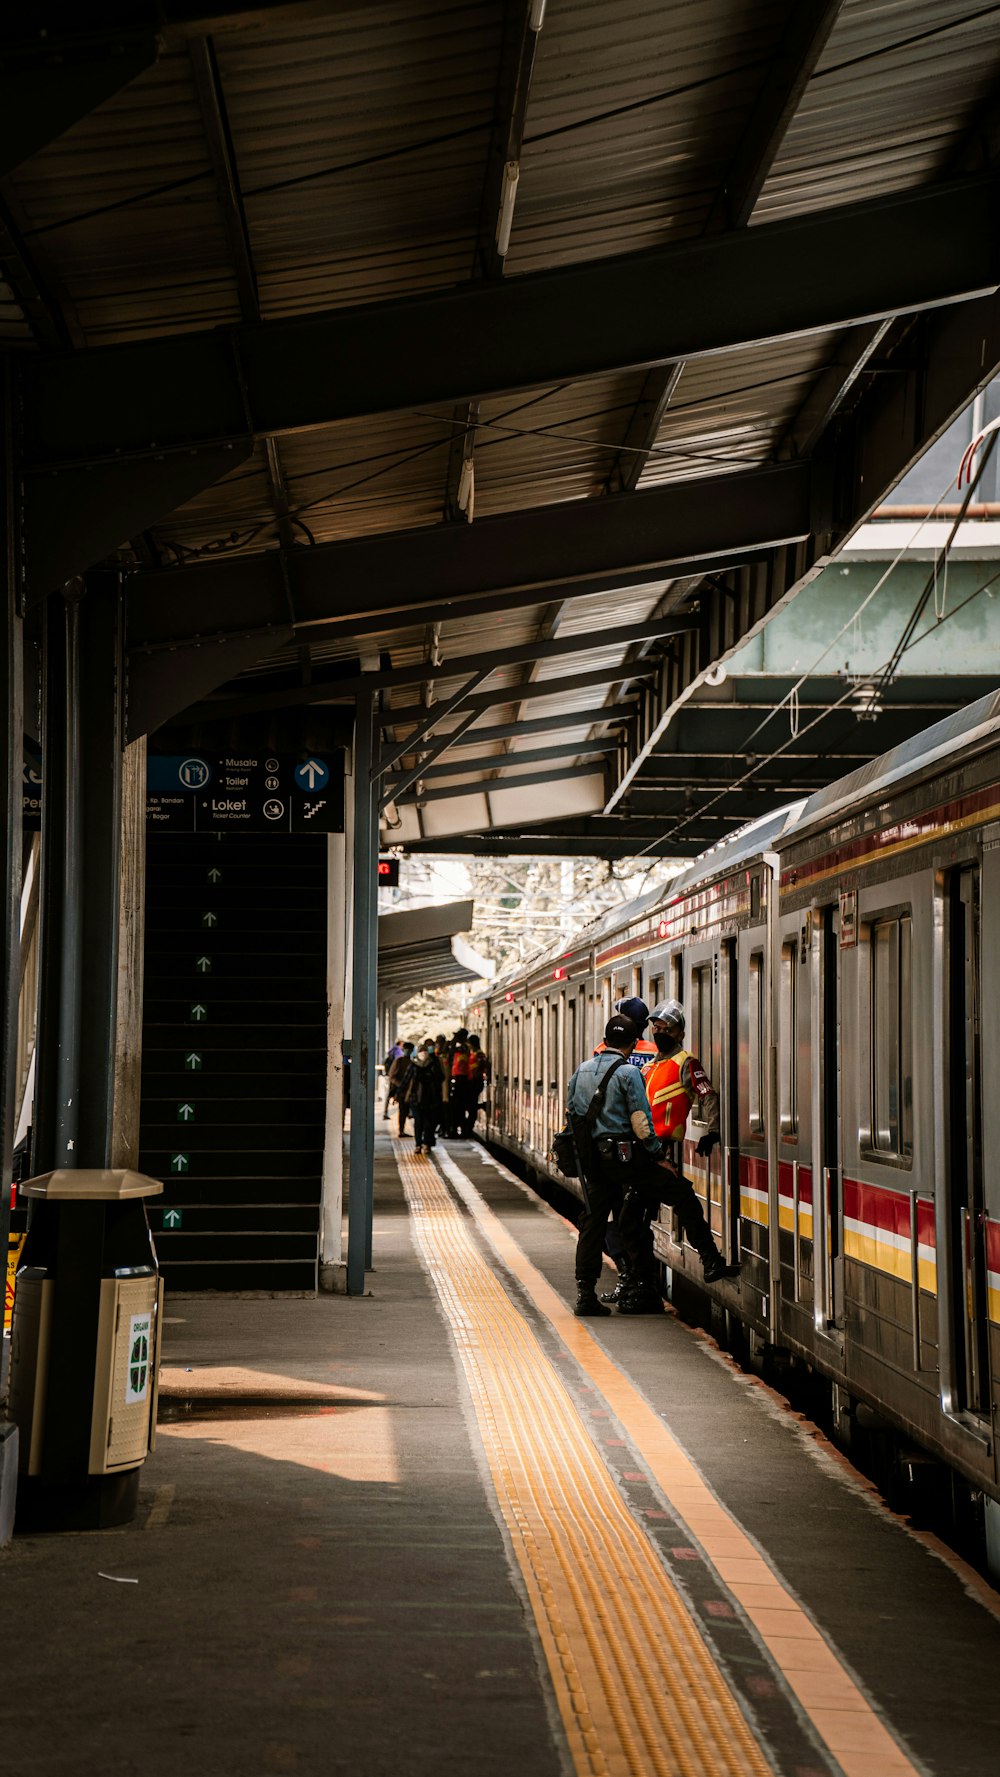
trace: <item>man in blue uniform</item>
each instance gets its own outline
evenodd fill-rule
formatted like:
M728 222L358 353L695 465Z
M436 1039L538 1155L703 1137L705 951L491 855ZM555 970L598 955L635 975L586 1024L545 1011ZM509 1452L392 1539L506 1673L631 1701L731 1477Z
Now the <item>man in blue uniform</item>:
M604 1237L610 1215L621 1209L623 1165L619 1156L638 1147L653 1163L662 1155L662 1145L653 1132L651 1111L640 1069L627 1065L640 1035L634 1021L619 1013L608 1022L602 1050L575 1070L568 1087L567 1116L575 1135L585 1178L587 1199L580 1225L576 1257L577 1302L574 1313L581 1317L609 1316L611 1310L599 1301L595 1287L602 1268ZM630 1234L619 1228L634 1273L642 1263L638 1227Z

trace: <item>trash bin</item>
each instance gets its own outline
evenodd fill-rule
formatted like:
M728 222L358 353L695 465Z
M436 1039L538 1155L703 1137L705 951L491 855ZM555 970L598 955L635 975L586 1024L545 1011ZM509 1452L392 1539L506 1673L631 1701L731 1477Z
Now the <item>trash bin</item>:
M9 1413L19 1428L20 1450L16 1524L17 1529L77 1529L124 1523L135 1513L141 1467L154 1441L163 1289L143 1200L162 1191L162 1183L130 1170L58 1170L21 1184L20 1193L33 1204L31 1221L17 1274L12 1332Z

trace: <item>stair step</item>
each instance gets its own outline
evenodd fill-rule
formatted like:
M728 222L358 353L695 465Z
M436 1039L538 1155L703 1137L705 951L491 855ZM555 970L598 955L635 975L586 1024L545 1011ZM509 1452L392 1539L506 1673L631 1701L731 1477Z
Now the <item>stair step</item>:
M192 1180L186 1175L171 1175L163 1180L164 1193L151 1202L151 1213L158 1219L161 1208L174 1207L199 1211L214 1207L226 1211L248 1205L265 1208L276 1217L287 1209L310 1208L317 1226L317 1207L321 1199L321 1174L289 1181L266 1177L252 1178L244 1175L231 1178L206 1179L199 1177Z
M292 1291L314 1293L316 1285L316 1260L314 1256L311 1261L273 1259L269 1260L230 1262L212 1260L174 1262L168 1261L162 1265L167 1292L211 1290L232 1292L257 1291L280 1293Z

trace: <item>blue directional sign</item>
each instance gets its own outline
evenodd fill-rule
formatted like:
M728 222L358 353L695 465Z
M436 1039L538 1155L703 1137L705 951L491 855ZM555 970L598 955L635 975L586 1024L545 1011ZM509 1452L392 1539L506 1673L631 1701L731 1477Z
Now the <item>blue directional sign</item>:
M312 757L295 769L295 781L298 788L311 793L324 788L329 780L329 768L324 762Z
M328 757L255 754L209 755L147 755L147 828L153 832L226 832L275 833L338 832L344 829L344 752L338 748ZM209 881L219 881L218 873L209 872Z

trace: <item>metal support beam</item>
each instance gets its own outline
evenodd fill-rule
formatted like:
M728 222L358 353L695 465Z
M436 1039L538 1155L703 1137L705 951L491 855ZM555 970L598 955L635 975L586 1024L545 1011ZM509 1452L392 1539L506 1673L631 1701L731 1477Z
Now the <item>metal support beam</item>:
M400 781L392 791L393 799L418 778L434 778L513 767L526 767L558 759L575 759L592 754L602 754L615 751L620 743L616 736L591 740L569 742L531 750L479 756L468 759L451 760L444 764L434 764L430 761L438 757L437 749L405 780ZM455 745L458 735L445 737L448 747ZM521 730L515 729L518 736Z
M533 664L637 642L669 638L688 633L691 626L680 624L676 618L653 617L620 628L569 637L534 641L484 653L442 661L424 660L374 673L326 679L306 687L251 694L244 698L225 698L197 709L198 717L218 716L223 717L271 709L322 703L357 692L396 689L423 684L429 679L443 679L474 674L480 682L498 670L522 664ZM513 703L520 687L507 687Z
M542 698L556 699L579 690L612 683L620 676L620 665L595 668L587 672L556 680L541 682L527 686L499 687L463 697L470 709L484 710L499 705L521 703ZM396 726L413 721L425 713L422 705L384 710L380 719L383 726ZM659 670L657 662L650 661L644 673L635 673L632 678L649 677ZM610 708L602 719L616 720L616 711ZM400 744L403 755L410 749L410 739ZM568 712L563 725L572 725L572 712Z
M407 716L417 721L417 726L405 741L396 744L387 751L384 748L377 761L371 768L372 781L377 780L406 754L414 750L420 740L429 735L436 726L466 702L479 685L489 676L489 668L473 674L467 683L442 704L433 706L429 712L425 706L418 706L416 711L407 711ZM394 726L401 717L400 711L389 711L383 715L382 726Z
M392 800L399 806L419 804L485 794L489 795L508 790L546 786L556 782L597 775L604 768L599 760L589 765L537 773L516 774L506 778L496 778L475 783L393 795Z
M14 438L14 414L8 366L0 366L0 595L3 611L3 646L0 661L0 709L2 713L3 748L0 763L0 935L0 1225L0 1250L6 1263L14 1140L19 1082L16 1077L19 990L20 986L19 925L21 885L24 721L23 698L23 630L18 572L16 476Z
M802 97L843 6L845 0L796 0L778 45L778 49L764 79L718 200L718 211L732 229L746 228Z
M460 741L462 737L478 718L478 711L471 711L464 715L455 729L449 734L438 738L434 745L422 760L399 778L397 782L380 797L379 812L384 812L391 802L397 801L401 793L434 771L432 763ZM449 767L436 767L438 771L463 769L459 766L453 765Z
M37 1067L35 1169L110 1165L117 1020L122 763L124 746L124 672L122 604L119 575L106 570L74 583L51 599L46 613L43 748L45 772L42 825L40 934L40 1004Z
M377 941L377 894L375 870L377 857L375 799L371 778L374 715L372 694L366 691L357 697L354 757L354 914L351 941L353 947L350 1094L351 1119L349 1187L347 1287L350 1295L364 1295L366 1265L370 1264L371 1204L374 1158L374 1096L376 1028L376 970L373 949Z
M994 289L1000 281L996 178L978 177L612 259L428 293L396 302L276 321L24 361L27 464L36 468L85 463L216 443L327 426L338 420L447 403L701 355L957 301Z
M472 525L444 525L340 541L296 551L297 626L341 622L347 633L372 635L382 614L418 620L474 610L484 593L493 609L513 609L553 599L624 587L722 565L807 537L814 523L810 465L798 463L653 488L634 495L560 503L481 520ZM280 561L275 551L262 555L241 555L177 570L137 571L129 580L129 634L131 646L192 639L232 627L235 612L245 626L287 621Z
M842 6L844 0L798 0L762 84L742 138L702 232L708 236L727 224L731 230L745 229L805 89ZM617 461L608 482L608 492L635 490L647 465L684 367L683 361L655 367L648 374Z
M613 709L603 705L583 710L570 710L557 715L475 729L470 739L477 744L489 744L495 741L588 728L596 724L610 724L621 726L633 716L637 708L637 699L622 700ZM408 739L404 745L404 751L408 751L411 743ZM413 751L420 750L419 742Z

